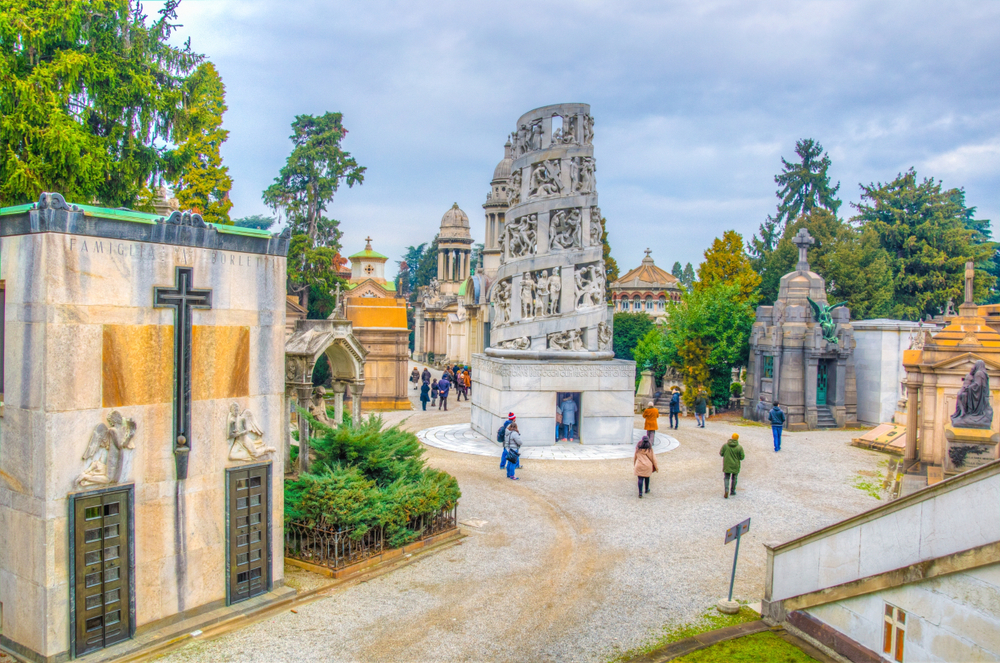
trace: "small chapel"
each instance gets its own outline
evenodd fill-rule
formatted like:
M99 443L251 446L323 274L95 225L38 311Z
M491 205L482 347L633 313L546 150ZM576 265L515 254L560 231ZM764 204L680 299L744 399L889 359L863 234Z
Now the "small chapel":
M744 417L764 422L773 402L779 402L787 417L788 430L839 428L857 422L857 391L854 361L855 344L849 309L842 304L828 305L825 279L810 269L807 251L815 241L803 227L793 238L799 254L796 269L781 278L778 296L773 305L758 307L749 342L750 352L744 396Z

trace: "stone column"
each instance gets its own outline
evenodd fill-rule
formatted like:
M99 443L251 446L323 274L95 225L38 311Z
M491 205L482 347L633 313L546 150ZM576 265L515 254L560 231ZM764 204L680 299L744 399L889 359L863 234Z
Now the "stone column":
M918 412L919 384L912 382L908 379L906 383L907 399L906 424L906 441L904 455L904 470L918 461L918 452L917 442L918 436Z
M416 306L414 314L414 348L413 355L415 360L422 361L424 358L424 314L422 306Z
M298 417L299 449L299 469L301 473L306 473L309 469L309 425L306 417L300 413ZM298 384L297 391L298 404L301 409L308 411L309 404L312 394L312 384Z
M438 264L437 277L439 282L444 280L444 269L445 255L443 250L439 250L438 255Z
M810 429L815 428L817 424L817 391L818 369L819 358L811 355L807 355L806 362L804 380L804 393L805 397L804 408L804 416L805 422Z
M352 399L352 420L355 425L361 420L362 414L362 393L364 389L364 381L355 381L350 384L350 387Z
M291 427L290 423L292 396L287 388L283 399L284 411L282 416L283 440L284 464L284 471L286 474L293 471L290 451L291 445Z
M343 423L344 403L344 397L347 387L347 383L342 381L334 381L332 386L334 393L334 407L335 411L334 418L334 423L339 424Z

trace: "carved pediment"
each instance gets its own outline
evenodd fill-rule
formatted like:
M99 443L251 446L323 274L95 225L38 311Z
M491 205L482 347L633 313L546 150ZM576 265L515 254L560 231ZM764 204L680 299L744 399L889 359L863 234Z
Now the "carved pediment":
M983 360L989 370L1000 372L1000 361L996 358L992 357L988 355L984 356L977 353L968 352L962 354L949 357L929 366L929 368L939 371L953 370L965 373L974 365L976 361Z

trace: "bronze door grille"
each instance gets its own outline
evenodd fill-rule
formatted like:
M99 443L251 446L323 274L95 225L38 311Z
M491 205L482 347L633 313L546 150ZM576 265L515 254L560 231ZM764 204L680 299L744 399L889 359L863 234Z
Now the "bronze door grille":
M80 655L109 646L130 637L130 589L129 564L130 544L128 540L130 520L128 491L117 491L75 500L75 547L75 626L76 654Z
M229 518L229 587L230 603L235 603L265 593L269 583L269 560L267 535L270 515L269 502L268 466L262 466L228 472Z

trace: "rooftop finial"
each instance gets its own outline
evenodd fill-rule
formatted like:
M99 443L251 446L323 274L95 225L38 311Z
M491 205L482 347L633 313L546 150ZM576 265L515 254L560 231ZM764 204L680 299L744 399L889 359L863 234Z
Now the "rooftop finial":
M371 251L372 247L371 242L372 242L372 238L370 236L366 238L366 245L365 250L367 251Z
M792 241L799 249L799 254L798 263L796 267L797 271L809 271L809 267L807 255L808 248L816 242L811 236L807 229L803 226L793 238Z

